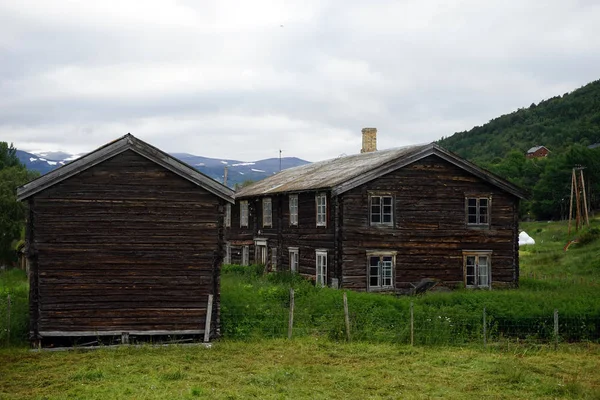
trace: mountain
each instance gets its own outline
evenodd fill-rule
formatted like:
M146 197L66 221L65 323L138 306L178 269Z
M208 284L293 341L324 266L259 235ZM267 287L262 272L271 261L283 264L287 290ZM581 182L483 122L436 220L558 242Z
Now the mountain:
M236 184L240 184L246 181L257 181L273 174L280 170L280 159L274 158L250 162L227 159L217 159L193 155L186 153L172 153L171 155L189 165L219 182L223 182L224 171L226 166L228 170L228 186L232 187ZM44 174L69 162L75 159L82 155L73 155L62 152L39 152L33 153L17 150L17 157L28 169L37 171ZM286 157L281 159L281 169L285 169L306 164L310 162L294 157Z
M588 146L600 142L600 79L569 93L551 98L518 110L491 120L482 126L477 126L468 131L459 132L447 138L442 138L438 143L445 148L481 165L496 162L512 151L519 151L524 154L529 148L542 145L555 153L561 153L574 144Z

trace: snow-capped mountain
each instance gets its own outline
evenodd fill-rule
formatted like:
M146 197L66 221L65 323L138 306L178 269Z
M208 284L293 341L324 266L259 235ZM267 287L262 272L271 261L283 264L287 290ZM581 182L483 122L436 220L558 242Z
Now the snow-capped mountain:
M247 180L256 181L260 180L277 172L280 170L280 160L277 158L272 158L250 162L227 159L217 159L193 155L186 153L172 153L171 155L177 158L219 182L223 182L225 167L228 169L228 186L232 187ZM33 153L17 150L17 156L24 165L29 169L39 171L42 175L48 172L78 158L84 154L74 155L62 152L37 152ZM285 169L309 163L308 161L293 157L286 157L281 159L281 169Z

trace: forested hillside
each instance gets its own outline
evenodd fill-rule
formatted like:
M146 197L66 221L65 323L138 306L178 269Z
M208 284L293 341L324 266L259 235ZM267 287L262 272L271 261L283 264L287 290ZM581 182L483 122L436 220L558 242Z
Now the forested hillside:
M559 219L567 217L571 184L572 167L583 165L588 199L591 209L600 208L600 146L593 149L587 147L600 142L600 79L572 92L552 98L497 118L482 126L475 127L469 131L460 132L439 141L440 145L507 179L529 191L532 199L523 203L520 216L542 219ZM551 152L548 157L540 159L528 159L524 156L529 148L540 145L546 146Z

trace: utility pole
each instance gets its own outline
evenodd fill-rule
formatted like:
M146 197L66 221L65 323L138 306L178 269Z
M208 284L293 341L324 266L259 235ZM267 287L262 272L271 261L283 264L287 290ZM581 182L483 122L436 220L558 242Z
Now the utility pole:
M282 151L283 150L279 149L279 171L283 170L282 169Z

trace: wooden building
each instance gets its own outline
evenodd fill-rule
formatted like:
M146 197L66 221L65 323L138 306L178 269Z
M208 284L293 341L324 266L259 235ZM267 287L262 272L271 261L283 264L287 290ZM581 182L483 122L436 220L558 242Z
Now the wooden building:
M156 148L129 134L94 151L19 188L18 199L27 203L26 254L30 271L30 337L33 345L44 345L62 337L74 337L128 335L199 335L204 333L209 293L214 296L210 334L217 335L219 328L219 289L220 269L223 253L223 212L226 204L234 203L231 190Z
M540 158L547 157L550 152L545 146L534 146L528 150L526 154L526 158Z
M513 185L434 144L420 145L380 151L375 150L374 128L365 128L363 132L363 148L361 153L289 169L240 190L227 221L227 260L233 263L264 263L269 270L291 270L315 280L316 284L360 290L396 292L407 292L424 278L431 278L449 287L486 288L517 285L519 273L518 248L518 206L525 193Z

